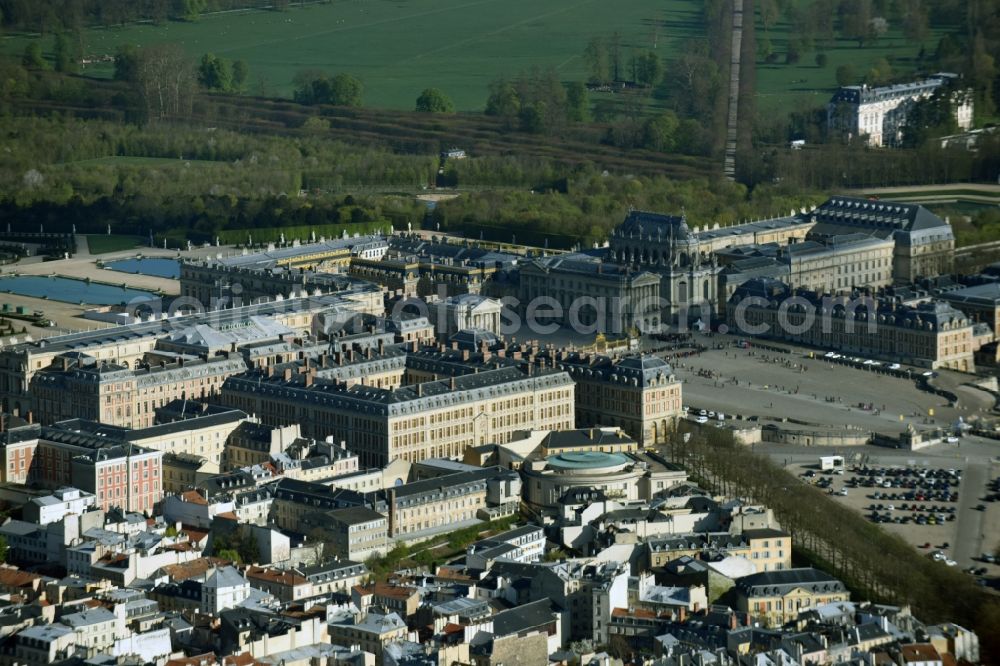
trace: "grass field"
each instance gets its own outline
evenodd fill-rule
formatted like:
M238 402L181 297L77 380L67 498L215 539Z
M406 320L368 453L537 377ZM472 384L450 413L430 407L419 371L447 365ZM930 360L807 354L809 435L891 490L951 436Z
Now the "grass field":
M232 60L245 59L250 67L250 92L290 96L293 76L303 68L352 73L364 81L366 106L411 109L421 90L434 85L452 97L458 110L475 110L484 107L489 81L500 75L512 75L531 66L556 67L564 80L583 80L586 76L582 54L590 37L620 32L625 52L652 49L655 38L658 52L669 58L691 34L702 34L698 0L545 0L352 0L279 12L256 11L207 16L194 23L171 22L162 26L133 25L122 28L87 30L84 36L88 56L113 55L117 44L171 42L180 44L195 58L209 51ZM31 36L6 37L3 52L21 54ZM113 71L110 62L89 67L86 73L106 77ZM42 40L43 53L51 52L52 38Z
M885 57L891 61L895 74L908 74L916 69L920 45L907 41L897 25L872 44L859 48L856 41L837 38L831 47L821 50L827 55L828 61L825 67L816 66L815 59L819 49L802 53L799 63L787 65L784 58L792 31L789 22L779 22L766 33L758 20L755 28L758 46L766 37L771 41L773 52L779 54L779 61L771 65L757 58L757 110L764 113L777 111L802 110L825 105L837 87L836 70L840 65L850 65L854 67L860 80L871 68L875 60ZM944 31L931 30L928 38L923 44L931 54Z
M103 235L95 234L86 236L90 254L101 254L132 249L143 243L142 237L127 235Z

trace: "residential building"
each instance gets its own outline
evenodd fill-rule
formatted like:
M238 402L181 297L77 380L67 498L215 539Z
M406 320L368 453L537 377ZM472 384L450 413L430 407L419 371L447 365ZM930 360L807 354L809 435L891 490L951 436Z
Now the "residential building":
M408 634L407 626L404 620L395 612L381 613L369 612L362 618L353 616L332 620L329 624L329 637L331 642L340 644L357 645L365 652L370 652L376 655L376 660L380 660L386 645L393 641L405 639Z
M429 320L434 324L436 333L439 338L446 339L461 330L469 329L484 330L499 336L501 329L501 314L502 306L500 301L477 294L460 294L437 301L429 301L427 304Z
M768 626L780 626L797 618L800 612L822 605L850 599L850 594L842 582L826 573L813 568L794 568L756 573L736 580L736 610L746 613Z
M642 446L665 442L682 414L682 384L676 378L670 365L661 358L653 355L633 355L617 358L591 353L549 350L527 354L527 362L569 373L576 385L575 396L576 425L582 428L593 427L619 427Z
M357 385L346 388L340 383L317 378L312 374L293 375L289 370L280 378L255 371L227 379L221 396L224 403L259 416L263 423L273 425L301 422L304 436L347 442L348 448L358 454L362 466L381 467L398 458L412 462L431 457L462 457L466 447L496 441L507 441L514 431L527 427L558 429L572 427L574 386L567 373L549 370L532 373L509 367L482 368L468 367L463 375L391 389Z
M624 337L636 329L647 332L660 330L661 318L659 305L660 293L660 280L655 274L583 255L559 255L533 260L520 266L519 277L520 316L538 318L538 323L546 325L557 324L590 331L613 337Z
M831 131L844 133L849 137L862 138L870 146L874 147L899 145L914 105L944 91L950 98L956 123L960 130L970 130L973 124L973 95L971 89L958 89L956 74L940 73L923 80L886 86L845 86L838 89L827 106L827 124Z
M740 286L730 300L726 311L730 329L742 335L754 335L929 368L947 368L968 372L974 370L974 354L978 347L973 324L967 316L950 305L940 301L923 302L915 306L898 304L891 298L860 295L829 297L803 290L793 290L785 284L771 280L754 279Z

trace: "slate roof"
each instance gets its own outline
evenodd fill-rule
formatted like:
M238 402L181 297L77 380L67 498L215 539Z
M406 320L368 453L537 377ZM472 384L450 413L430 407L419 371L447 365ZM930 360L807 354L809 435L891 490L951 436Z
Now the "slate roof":
M841 581L822 571L811 567L762 572L741 578L737 581L736 586L739 591L748 596L779 596L797 588L802 588L812 593L846 592L846 588Z

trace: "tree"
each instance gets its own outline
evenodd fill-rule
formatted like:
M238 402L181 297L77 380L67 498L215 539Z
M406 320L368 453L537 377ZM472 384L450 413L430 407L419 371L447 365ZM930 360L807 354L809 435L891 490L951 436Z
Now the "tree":
M643 127L643 146L649 149L664 152L669 152L674 150L676 146L676 136L680 123L676 114L672 111L668 111L648 119Z
M781 9L777 0L760 0L759 8L759 12L761 20L765 33L768 32L781 15Z
M650 87L658 83L663 74L661 61L658 55L653 51L649 51L636 57L635 62L635 77L638 84L645 86Z
M240 59L235 61L232 65L232 89L236 92L244 92L246 88L249 72L248 66L245 60Z
M919 0L908 0L906 4L906 8L903 20L903 33L907 40L913 42L923 42L929 36L929 20L928 13Z
M132 44L122 44L117 48L114 60L114 79L121 81L135 81L139 55L138 48Z
M71 42L64 33L60 32L55 35L53 44L54 68L57 72L70 73L75 72L77 68L77 61L75 57L74 49Z
M503 118L508 127L512 127L520 112L521 102L513 83L502 77L491 82L489 88L490 92L485 109L485 114Z
M294 98L297 102L305 104L330 104L338 106L345 106L360 107L362 103L362 96L363 86L358 79L348 74L339 74L331 78L321 72L307 74L301 73L295 77L299 86L294 93Z
M801 53L799 49L799 45L793 40L790 40L787 46L785 57L785 64L794 64L798 63L801 57Z
M612 79L614 81L622 81L622 76L621 35L616 30L608 41L608 50Z
M884 85L892 80L893 70L891 65L886 58L878 58L873 63L866 77L867 82L871 85Z
M207 53L202 56L198 70L198 80L203 87L209 90L226 92L233 88L231 66L228 60L218 57L211 53Z
M872 22L872 5L871 0L842 0L840 7L841 33L844 38L857 41L859 47L863 47L875 38Z
M952 96L955 92L952 86L945 86L930 97L915 102L907 113L907 121L903 128L902 143L903 147L914 148L922 147L929 139L954 134L958 129L952 102Z
M173 117L185 116L190 112L194 89L197 82L195 71L181 47L175 44L161 44L144 47L139 52L136 68L135 87L141 101L146 121L155 121Z
M9 553L9 544L4 536L0 536L0 562L7 562Z
M575 122L586 122L590 119L589 98L587 88L582 82L577 81L565 84L566 92L566 115L568 121Z
M828 57L826 53L816 53L815 59L815 63L818 68L826 68L828 64Z
M49 65L42 55L41 49L37 41L32 41L26 46L22 61L23 66L30 69L46 69Z
M202 12L205 11L206 5L205 0L178 0L177 4L178 8L177 15L181 20L192 22L197 20Z
M856 84L858 77L855 67L850 64L844 64L837 67L835 75L838 86L847 86Z
M586 64L589 75L589 82L595 85L607 85L611 79L611 71L608 50L604 41L599 37L594 37L589 41L584 53L584 60Z
M433 113L454 113L454 107L453 102L440 90L436 88L428 88L423 90L419 97L417 98L415 108L416 112Z

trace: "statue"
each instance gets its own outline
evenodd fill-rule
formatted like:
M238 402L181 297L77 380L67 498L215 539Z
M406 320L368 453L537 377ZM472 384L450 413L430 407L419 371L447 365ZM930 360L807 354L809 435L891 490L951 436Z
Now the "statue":
M111 227L109 223L107 226L107 235L111 236Z
M281 232L280 235L280 242L283 246L285 243L285 236L283 232Z
M316 241L316 236L314 228L312 231L311 229L311 242L315 243Z

